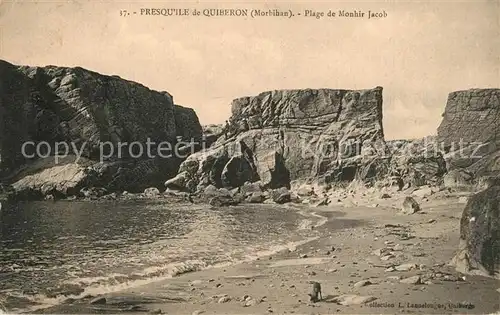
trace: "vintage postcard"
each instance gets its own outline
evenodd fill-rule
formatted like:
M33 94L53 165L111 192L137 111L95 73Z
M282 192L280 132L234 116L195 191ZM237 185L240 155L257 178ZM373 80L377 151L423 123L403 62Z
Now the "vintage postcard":
M17 314L500 314L500 0L451 1L316 1L0 0L0 313Z

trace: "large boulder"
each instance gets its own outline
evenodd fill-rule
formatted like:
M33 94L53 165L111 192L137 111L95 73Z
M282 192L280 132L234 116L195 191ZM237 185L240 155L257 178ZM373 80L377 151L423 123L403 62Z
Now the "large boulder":
M224 196L220 195L222 196L218 196L212 197L209 201L209 205L215 207L235 206L236 205L240 202L239 201L230 196Z
M262 190L261 184L260 182L256 182L250 183L251 182L246 182L240 187L239 191L242 195L247 196L251 195L255 193L260 193L264 192Z
M192 155L182 164L179 171L190 171L191 177L196 179L198 188L211 184L217 187L229 187L240 186L247 181L260 181L264 189L290 188L290 182L296 180L312 180L324 183L350 182L356 179L363 181L372 181L388 169L385 156L388 152L385 144L382 125L382 87L367 90L342 90L322 89L286 90L265 92L253 97L244 97L232 101L232 114L224 136L219 138L210 148Z
M271 192L271 196L273 201L278 204L282 204L287 203L291 201L291 194L289 190L287 188L283 187L272 191Z
M249 203L261 203L265 201L266 200L266 196L263 193L259 192L255 192L246 198L246 201Z
M12 187L17 195L25 195L29 192L38 192L40 196L50 195L63 196L74 195L79 194L81 189L82 189L87 185L92 172L91 169L80 164L74 163L70 163L63 165L55 165L51 167L42 168L37 172L22 177L13 183Z
M145 197L151 198L158 197L160 194L160 192L158 188L154 187L148 187L150 188L146 188L143 193Z
M186 171L178 173L175 177L174 177L168 180L164 183L164 185L167 189L174 190L179 190L185 187L186 187L187 184L189 180L189 175Z
M469 199L463 212L460 224L460 241L459 250L452 262L460 272L489 276L500 278L500 186L494 185L474 195Z
M9 182L19 191L32 189L45 191L56 190L64 193L80 191L71 187L80 185L79 168L93 168L97 176L85 177L86 185L102 186L110 191L117 190L141 191L149 186L160 186L167 179L175 175L183 158L171 154L178 143L202 140L202 130L194 110L174 104L173 97L167 92L152 91L143 85L113 76L102 75L79 67L69 68L52 66L40 67L16 66L0 60L0 177ZM80 167L76 160L52 163L45 163L46 167L40 167L39 156L43 155L53 160L59 142L59 153L81 154L80 158L89 162ZM185 156L201 147L187 145L184 149ZM38 144L44 144L39 151L35 150ZM57 175L53 179L49 178L48 173ZM158 150L160 143L164 143L162 151ZM165 146L173 149L164 151ZM27 173L30 177L22 180Z

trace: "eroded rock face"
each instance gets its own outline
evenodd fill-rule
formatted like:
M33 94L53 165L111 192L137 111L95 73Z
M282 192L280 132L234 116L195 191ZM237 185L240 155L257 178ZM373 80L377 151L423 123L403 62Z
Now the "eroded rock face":
M469 90L453 92L449 94L442 122L438 128L438 140L449 146L455 144L459 144L461 140L466 143L477 142L489 142L496 139L500 136L500 89L471 89Z
M498 277L500 262L500 205L498 179L500 172L500 166L497 161L500 154L499 140L500 124L500 89L472 89L450 93L441 124L438 129L438 141L446 153L445 158L449 172L444 177L444 184L446 188L462 189L474 186L475 189L483 189L469 199L463 212L460 227L460 243L458 252L452 262L460 272L493 276Z
M403 187L417 187L425 185L440 185L442 181L442 177L447 171L446 163L438 143L435 137L426 137L421 139L388 141L391 153L390 170L390 174L398 178L402 181Z
M192 139L201 140L202 130L197 117L193 110L174 104L172 96L166 92L153 91L142 85L113 76L103 75L77 67L69 68L51 66L37 67L16 66L0 60L0 154L2 158L0 164L0 177L13 179L17 188L40 187L45 185L41 182L46 176L40 177L44 171L61 177L60 167L48 170L38 168L33 170L31 177L20 178L17 173L20 166L24 165L23 169L30 168L36 159L28 158L22 154L23 144L32 141L36 144L46 142L52 146L40 153L55 153L54 146L56 142L63 142L68 144L71 150L77 149L85 159L96 162L104 160L103 166L94 165L104 176L98 176L93 184L101 185L110 190L123 190L140 191L152 185L162 186L165 179L176 174L181 160L176 158L149 158L146 151L148 141L155 144L150 145L153 155L158 156L156 146L163 141L173 145L179 140L186 141ZM136 142L142 144L144 151L140 154L126 146L120 148L119 144ZM35 153L35 145L25 147L25 154L30 155ZM79 165L64 166L64 169L78 169ZM66 181L74 179L60 178L60 186ZM53 182L48 178L45 186L51 187ZM56 190L64 191L65 187L60 187Z
M500 138L500 89L473 89L462 91L450 92L442 121L438 129L438 141L447 153L445 157L449 169L465 169L476 176L500 176L500 167L497 162L500 152L499 142Z
M500 278L500 186L494 185L474 195L470 198L462 215L460 227L460 246L459 251L452 262L460 272L467 273L486 275Z
M355 179L366 181L374 180L387 170L387 161L385 156L388 152L385 144L382 125L382 88L378 87L374 89L357 91L324 89L316 90L288 90L265 92L253 97L245 97L234 100L232 104L232 115L224 134L208 149L192 155L181 165L180 171L189 173L191 178L199 188L211 184L217 187L237 187L248 181L260 181L263 187L273 189L283 187L289 187L292 180L312 180L326 183L349 182Z

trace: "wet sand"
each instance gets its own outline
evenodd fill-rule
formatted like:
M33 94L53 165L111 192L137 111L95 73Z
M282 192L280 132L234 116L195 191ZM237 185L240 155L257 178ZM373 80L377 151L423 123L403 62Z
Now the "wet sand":
M498 312L500 308L500 281L485 277L461 275L448 265L456 250L459 240L459 221L465 204L457 197L420 200L422 212L411 215L401 215L399 210L403 196L388 199L370 200L364 203L379 206L367 207L357 199L322 207L313 207L309 209L329 219L322 226L311 228L311 235L317 238L306 244L249 262L186 274L170 279L103 296L107 300L91 297L38 311L38 313L114 313L125 312L129 314L159 313L172 314L323 314L342 313L393 314L397 313L442 314L448 313L465 314L481 314ZM308 294L311 290L311 280L321 283L323 299L315 303L310 302Z

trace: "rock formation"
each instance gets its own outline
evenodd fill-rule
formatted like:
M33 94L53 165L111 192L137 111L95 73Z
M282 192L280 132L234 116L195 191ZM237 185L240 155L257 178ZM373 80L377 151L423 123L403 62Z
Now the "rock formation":
M109 189L141 190L149 186L161 185L165 180L176 173L181 160L174 158L149 158L145 149L142 154L128 146L119 149L118 143L140 143L144 149L149 141L156 144L167 142L173 145L179 140L201 139L202 130L194 110L175 105L170 93L153 91L142 85L113 76L103 75L80 68L16 66L0 60L0 153L1 157L0 176L19 190L27 189L49 191L53 189L62 194L67 194L67 188L76 189L83 185L102 185ZM44 161L28 158L22 154L23 144L32 141L35 145L24 147L28 156L34 153L36 144L46 142L52 146L44 148L42 154L54 154L56 141L68 144L73 154L73 148L82 154L85 162L67 166L53 164L54 158L48 158ZM96 163L104 156L105 164ZM156 148L152 143L152 152L157 153Z
M447 172L446 163L435 137L426 137L422 139L410 140L395 140L387 142L391 152L390 173L392 180L399 179L403 185L399 188L410 187L417 187L425 185L431 185L436 186L441 184L443 175Z
M0 60L0 178L21 196L76 195L83 188L99 187L109 192L124 191L138 192L150 187L167 188L192 192L204 192L206 187L231 190L256 182L262 192L243 193L244 198L261 201L264 190L276 191L265 196L275 196L280 188L322 187L345 186L353 182L369 185L395 186L399 190L411 187L444 185L451 189L459 189L480 183L481 177L500 176L500 167L496 161L500 155L497 139L499 115L499 89L477 89L450 93L437 137L411 141L385 141L382 123L382 87L365 90L308 89L271 91L236 99L231 104L231 115L226 126L208 126L203 130L194 111L175 104L170 93L153 91L137 83L79 68L16 66ZM67 143L69 151L65 158L55 161L56 143ZM35 153L46 158L28 158L42 141L50 144ZM170 144L166 156L176 152L178 157L166 157L158 143ZM147 151L137 152L139 146ZM22 146L31 141L32 146Z
M500 176L500 167L496 161L500 156L499 144L500 136L500 89L473 89L462 91L450 92L441 124L438 129L438 142L446 154L445 158L449 169L463 169L473 174L478 178L482 176Z
M209 125L207 125L203 126L203 134L206 147L210 147L212 144L216 142L219 137L223 135L224 127L223 125L213 124Z
M496 162L500 156L499 138L500 126L500 89L473 89L450 93L441 124L438 129L438 141L446 153L444 157L449 171L444 177L444 187L455 189L463 189L469 187L484 189L471 197L468 201L462 215L460 227L460 241L459 250L452 262L460 272L498 277L500 262L500 189L498 177L500 173L500 165Z
M471 89L469 90L453 92L449 94L442 122L438 128L438 141L445 144L445 147L450 148L453 144L457 145L462 141L466 143L477 142L490 142L500 138L500 89Z
M500 186L496 185L476 194L470 198L462 215L460 227L460 246L459 251L452 262L456 267L459 272L484 275L500 278Z
M183 162L177 177L167 182L167 186L179 186L180 182L183 189L198 191L209 185L230 188L238 187L247 182L260 181L264 188L290 187L294 181L312 181L326 184L331 183L349 182L356 179L367 182L376 180L378 176L383 176L388 168L388 160L382 125L382 87L367 90L342 90L322 89L286 90L265 92L253 97L244 97L232 101L232 115L221 137L208 149L192 155Z

